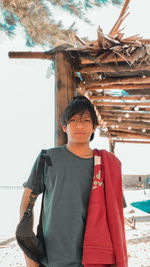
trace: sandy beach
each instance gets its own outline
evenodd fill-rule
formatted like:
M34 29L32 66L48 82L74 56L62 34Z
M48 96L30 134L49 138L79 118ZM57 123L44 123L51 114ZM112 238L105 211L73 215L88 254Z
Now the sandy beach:
M135 230L126 224L125 225L127 244L129 264L129 267L150 267L150 214L142 211L130 205L131 202L136 201L140 201L150 199L150 189L147 189L144 195L144 190L133 191L127 190L129 191L124 191L125 199L126 197L127 206L124 210L124 214L125 218L132 219L132 216L134 216L136 221ZM0 267L16 267L14 266L26 267L22 251L20 249L15 239L15 231L18 220L19 198L21 198L22 192L20 189L19 192L11 192L12 203L8 205L2 206L2 209L4 216L2 216L0 234ZM35 211L35 215L38 219L38 211L37 211L39 203L38 202ZM6 198L7 193L1 191L1 198L5 195ZM6 213L6 209L8 212L8 206L9 208L9 213ZM12 209L10 206L12 204Z

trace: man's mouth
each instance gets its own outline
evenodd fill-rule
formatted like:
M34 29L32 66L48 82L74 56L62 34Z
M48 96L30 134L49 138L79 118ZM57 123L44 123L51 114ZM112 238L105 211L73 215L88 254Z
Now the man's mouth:
M85 133L78 132L80 133L76 133L74 134L80 135L84 135Z

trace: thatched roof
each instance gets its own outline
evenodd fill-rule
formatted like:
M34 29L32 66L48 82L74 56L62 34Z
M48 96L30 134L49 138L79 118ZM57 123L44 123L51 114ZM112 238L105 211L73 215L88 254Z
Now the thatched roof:
M75 89L77 93L86 95L92 102L95 106L99 121L100 127L100 136L108 136L113 140L117 141L133 139L137 139L150 141L150 39L144 39L136 35L125 38L123 33L120 29L121 24L128 14L127 11L130 0L126 0L120 15L117 21L108 35L104 34L101 28L98 29L97 40L87 44L74 35L72 37L72 45L68 44L57 47L50 51L43 53L43 58L54 59L56 54L60 51L63 52L67 59L70 61L74 68Z

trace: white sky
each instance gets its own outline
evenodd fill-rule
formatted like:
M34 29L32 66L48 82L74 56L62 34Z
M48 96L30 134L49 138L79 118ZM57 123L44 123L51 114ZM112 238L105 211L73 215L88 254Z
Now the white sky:
M10 40L3 32L0 32L0 113L0 131L1 135L0 142L0 147L1 151L0 156L0 185L21 185L27 178L30 172L35 159L42 148L48 148L53 147L54 141L54 94L55 90L54 83L54 75L50 78L46 78L50 61L43 60L15 59L8 59L8 51L44 51L44 49L37 47L31 49L25 46L24 34L22 30L18 28L18 32L14 40ZM150 145L122 144L117 143L115 152L118 157L122 161L123 173L134 174L146 174L150 173L149 155ZM149 32L150 18L149 14L150 6L150 1L146 0L131 0L131 2L129 10L131 14L126 19L125 23L127 36L139 33L142 37L150 38L150 30ZM78 35L81 37L81 33L84 33L92 39L96 39L96 32L99 24L103 30L107 34L112 27L120 13L120 8L109 6L97 9L94 11L90 11L89 16L92 20L95 26L91 27L81 22ZM108 143L108 139L98 137L98 131L91 147L103 148L109 150ZM65 25L72 24L74 17L71 21L70 16L65 15L57 9L52 11L58 19L63 19Z

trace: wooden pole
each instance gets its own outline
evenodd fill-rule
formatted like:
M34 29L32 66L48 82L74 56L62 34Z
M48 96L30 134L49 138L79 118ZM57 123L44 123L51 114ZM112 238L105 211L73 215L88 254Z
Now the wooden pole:
M110 152L114 153L115 147L115 142L111 137L109 134L109 148Z
M134 100L141 101L150 100L150 95L134 95L122 96L124 95L120 96L108 95L103 95L105 96L101 95L97 94L98 95L90 95L90 99L94 101L95 100Z
M144 76L144 78L142 77L127 77L119 78L121 77L117 78L109 78L96 80L88 81L85 86L85 88L91 88L97 86L104 86L121 85L126 85L130 84L134 85L141 84L149 84L150 82L150 78L149 76L147 77ZM81 83L80 85L82 85Z
M117 55L114 56L114 54L109 54L105 59L101 60L99 59L101 58L97 58L97 57L92 60L93 59L88 59L84 57L81 57L81 64L83 65L97 63L101 62L105 63L116 62L114 63L118 62L122 62L125 61L125 60ZM130 56L129 59L130 61Z
M84 90L89 90L91 91L96 90L100 90L115 89L129 90L133 90L136 89L134 90L145 89L150 89L150 84L125 84L127 85L120 84L116 84L105 86L106 85L102 86L101 84L94 85L93 87L91 86L89 87L83 84L82 88L83 87L86 89Z
M150 102L138 102L140 101L136 102L122 102L124 101L120 102L116 102L106 101L108 102L104 101L106 102L102 101L98 102L99 101L94 101L92 102L96 105L95 106L99 107L97 106L103 106L101 107L106 106L127 106L132 107L139 106L137 107L144 106L150 106Z
M113 110L100 110L100 114L102 117L106 117L106 116L108 117L113 116L111 117L117 118L121 117L123 119L129 119L127 120L135 118L138 119L150 119L150 113L146 112L148 113L137 112L133 111L124 111L118 110L120 111L115 110L111 109ZM129 114L129 118L126 118L126 114Z
M115 139L115 142L122 143L130 143L143 144L150 144L150 141L140 141L128 140L124 140L126 139L121 140L117 139L119 140Z
M60 120L63 112L65 108L72 99L74 95L74 71L72 65L68 62L63 54L63 53L60 52L56 54L55 59L55 109L55 146L60 146L66 143L67 143L67 137L66 133L63 132Z
M133 107L125 106L127 107L115 106L97 106L97 108L100 114L101 114L101 110L104 111L110 112L113 111L118 111L122 112L120 111L124 111L128 112L126 111L134 112L134 111ZM150 108L148 107L140 107L138 112L140 113L142 111L150 111ZM137 104L136 106L138 106Z
M129 132L131 133L127 132L111 131L112 139L113 137L117 138L121 138L134 139L144 139L149 140L150 138L150 136L146 136L142 134L133 133ZM103 138L103 135L99 135L102 136Z
M115 120L109 120L105 119L105 120L107 123L107 127L111 127L112 125L116 125L119 127L115 130L120 129L128 129L128 127L131 127L131 129L138 130L142 130L142 128L145 128L146 130L150 130L150 123L146 122L148 123L140 122L142 121L138 122L134 121L129 122L127 121L119 122Z
M10 51L9 54L9 58L13 58L18 59L22 58L27 59L27 58L32 59L46 59L53 60L54 58L54 54L55 53L51 54L47 52L20 52Z

